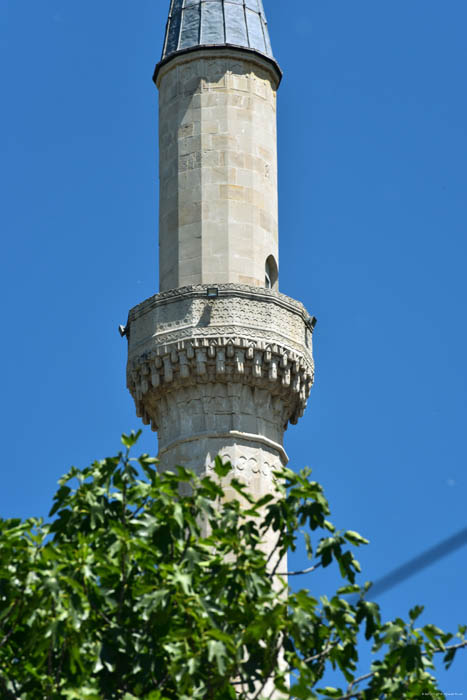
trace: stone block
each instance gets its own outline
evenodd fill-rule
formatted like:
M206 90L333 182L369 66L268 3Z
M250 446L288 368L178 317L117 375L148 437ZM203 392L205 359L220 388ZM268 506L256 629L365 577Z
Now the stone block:
M245 195L245 189L241 186L229 184L227 185L220 185L220 195L221 199L225 199L237 201L244 202L246 198Z
M223 166L216 166L209 168L206 167L203 171L204 181L210 184L220 184L224 185L235 184L237 181L237 177L235 168L230 168Z
M179 216L178 223L180 227L197 222L201 220L201 203L188 203L182 205L179 210ZM184 261L180 260L180 264Z
M203 148L201 156L201 161L203 164L203 174L205 169L212 167L216 167L222 165L219 151L210 150L205 148L205 144L203 142Z
M178 151L179 156L185 156L189 154L195 153L200 155L201 151L201 136L192 137L179 138Z

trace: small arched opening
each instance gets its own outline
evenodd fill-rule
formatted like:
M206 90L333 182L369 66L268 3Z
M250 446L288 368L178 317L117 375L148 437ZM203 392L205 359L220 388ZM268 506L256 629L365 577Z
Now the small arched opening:
M266 259L265 268L265 287L268 289L277 290L278 286L278 269L276 261L273 255L271 255Z

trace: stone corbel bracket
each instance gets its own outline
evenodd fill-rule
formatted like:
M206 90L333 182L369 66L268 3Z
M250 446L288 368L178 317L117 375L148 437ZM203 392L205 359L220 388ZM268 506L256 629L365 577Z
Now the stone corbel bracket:
M202 384L246 384L253 388L266 389L272 397L279 397L285 407L284 429L288 422L295 424L304 412L314 379L314 367L312 353L312 327L311 318L302 304L273 290L234 284L224 284L211 287L204 285L185 287L155 295L130 311L127 327L129 350L127 370L127 385L135 401L138 416L154 430L158 430L157 419L154 407L164 396L180 388Z

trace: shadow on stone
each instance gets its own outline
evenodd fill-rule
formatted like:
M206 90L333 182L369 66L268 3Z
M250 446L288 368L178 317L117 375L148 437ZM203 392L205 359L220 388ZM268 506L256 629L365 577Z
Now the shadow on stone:
M197 327L207 327L210 325L212 312L212 306L208 303L205 307L201 316L197 324Z

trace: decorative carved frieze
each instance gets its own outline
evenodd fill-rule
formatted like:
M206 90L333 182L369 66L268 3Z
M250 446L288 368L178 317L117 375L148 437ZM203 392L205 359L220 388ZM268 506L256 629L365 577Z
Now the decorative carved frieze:
M277 292L243 285L218 285L218 296L214 299L207 299L207 286L186 287L157 295L131 310L128 321L129 355L127 371L127 385L135 401L138 415L157 431L170 413L169 404L174 403L175 395L184 390L189 392L191 401L195 400L193 390L198 386L196 400L205 402L207 393L199 390L202 385L242 385L280 403L280 428L284 430L289 422L296 423L304 411L314 379L311 338L312 334L311 319L301 304ZM225 395L223 404L205 406L203 410L215 415L244 413L245 398L236 402L235 393L231 397ZM261 410L256 406L253 413L261 416Z

